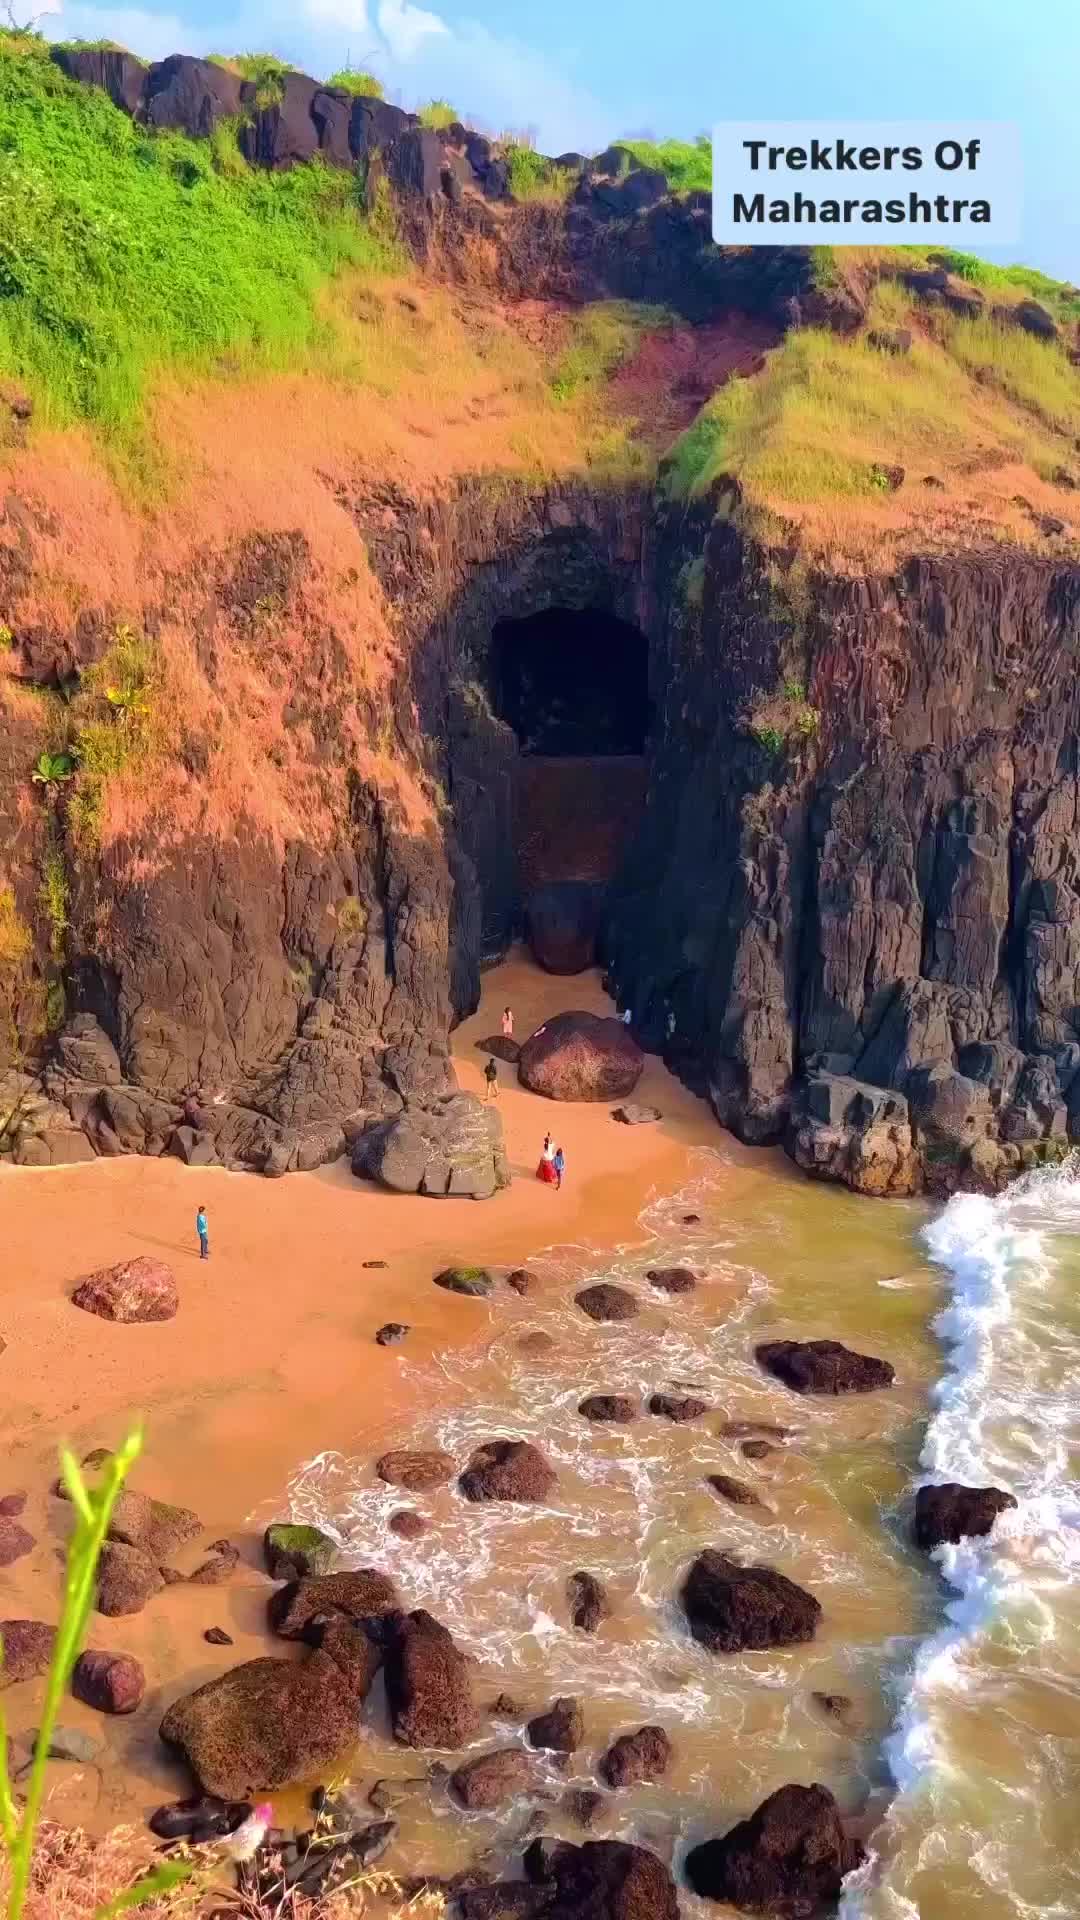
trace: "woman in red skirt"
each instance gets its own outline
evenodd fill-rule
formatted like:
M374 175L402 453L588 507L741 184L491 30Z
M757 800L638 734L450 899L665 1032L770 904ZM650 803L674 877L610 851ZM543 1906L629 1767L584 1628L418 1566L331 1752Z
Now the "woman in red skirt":
M537 1170L537 1178L546 1183L557 1184L557 1172L555 1166L555 1149L550 1134L545 1135L542 1153Z

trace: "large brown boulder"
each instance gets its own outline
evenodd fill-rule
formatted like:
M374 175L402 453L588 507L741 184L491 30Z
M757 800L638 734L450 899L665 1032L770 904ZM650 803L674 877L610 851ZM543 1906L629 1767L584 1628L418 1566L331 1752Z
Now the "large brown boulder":
M560 976L581 973L595 964L602 903L602 890L592 883L583 881L552 882L527 896L524 909L526 937L535 958L546 971Z
M817 1340L806 1342L782 1340L758 1344L754 1356L760 1365L796 1392L837 1396L850 1393L861 1393L892 1385L895 1377L895 1369L884 1360L854 1352L836 1340Z
M395 1612L400 1604L394 1583L389 1576L375 1569L364 1568L291 1581L276 1590L268 1601L268 1619L274 1631L286 1638L301 1638L312 1620L339 1615L354 1621Z
M631 1319L639 1313L638 1301L633 1294L613 1283L597 1283L578 1292L575 1296L575 1302L583 1313L596 1322L615 1322Z
M317 1527L287 1522L276 1522L265 1528L263 1540L264 1559L271 1577L278 1580L294 1578L302 1579L329 1574L337 1556L337 1543Z
M357 1740L363 1691L356 1676L370 1674L370 1664L343 1664L321 1645L300 1662L263 1657L241 1664L176 1702L161 1721L161 1739L182 1752L203 1790L229 1800L244 1800L297 1783L317 1781L337 1771Z
M510 1747L483 1754L462 1764L451 1776L450 1787L459 1803L470 1811L490 1811L500 1806L507 1800L526 1791L535 1784L535 1763L521 1747Z
M525 1087L552 1100L611 1102L631 1094L644 1069L644 1056L622 1022L584 1012L568 1012L553 1016L523 1043L518 1064L519 1079Z
M548 1710L530 1720L526 1729L529 1742L534 1748L572 1754L580 1747L584 1738L584 1719L578 1700L571 1696L563 1696L556 1699Z
M567 1583L567 1598L572 1626L582 1632L595 1633L602 1621L612 1616L611 1604L604 1584L594 1575L587 1571L579 1570L570 1576Z
M472 1665L456 1645L449 1630L421 1608L389 1625L385 1662L387 1695L394 1737L410 1747L460 1748L478 1732L481 1718L473 1700Z
M124 1323L166 1321L176 1316L179 1304L175 1278L166 1263L148 1256L139 1256L89 1275L78 1283L71 1297L76 1306L110 1321Z
M599 1761L598 1775L610 1788L615 1789L660 1780L669 1766L672 1753L671 1743L663 1729L655 1725L645 1725L632 1734L623 1735L616 1739Z
M915 1497L914 1536L917 1545L928 1553L943 1543L955 1544L968 1537L983 1537L990 1533L998 1514L1017 1505L1014 1495L994 1487L973 1488L957 1483L945 1483L940 1485L919 1487Z
M422 1492L447 1483L454 1472L455 1464L451 1456L438 1450L395 1449L386 1453L377 1460L375 1470L379 1478L391 1485L412 1492Z
M706 1549L693 1561L680 1595L693 1637L711 1652L732 1652L765 1649L812 1640L821 1616L820 1602L772 1567L742 1566L715 1549Z
M126 1488L117 1496L108 1531L108 1538L136 1548L156 1560L168 1559L180 1548L196 1537L203 1528L199 1517L192 1511ZM58 1489L62 1497L70 1498L62 1482Z
M696 1894L743 1909L800 1920L836 1903L844 1876L854 1870L864 1858L862 1846L845 1835L835 1799L823 1785L787 1785L768 1797L751 1816L725 1834L691 1850L684 1863L687 1881Z
M471 1093L456 1092L426 1103L408 1102L402 1114L367 1128L353 1143L352 1173L377 1180L394 1191L438 1197L489 1198L511 1182L499 1112Z
M539 1449L531 1442L497 1439L477 1447L459 1481L459 1487L467 1499L473 1502L492 1500L543 1503L557 1480L556 1473Z
M538 1840L529 1847L524 1858L525 1871L533 1882L554 1881L551 1904L542 1910L546 1920L680 1920L676 1888L668 1867L652 1852L624 1841L588 1841L579 1848L569 1843Z

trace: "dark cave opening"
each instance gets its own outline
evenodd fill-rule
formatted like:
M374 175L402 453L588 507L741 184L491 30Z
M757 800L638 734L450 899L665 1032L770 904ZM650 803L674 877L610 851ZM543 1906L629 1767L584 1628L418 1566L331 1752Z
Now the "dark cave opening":
M560 757L637 756L643 755L651 720L646 639L640 630L603 610L555 607L524 618L499 620L492 633L491 674L493 702L498 713L515 731L523 754Z

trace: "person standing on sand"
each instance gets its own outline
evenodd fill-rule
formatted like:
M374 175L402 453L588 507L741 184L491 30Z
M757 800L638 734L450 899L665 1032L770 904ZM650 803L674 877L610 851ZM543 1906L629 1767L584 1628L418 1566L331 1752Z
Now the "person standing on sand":
M205 1208L201 1203L197 1210L196 1227L200 1245L200 1259L207 1260L209 1256L208 1221Z
M557 1177L555 1167L555 1149L552 1143L550 1134L545 1134L542 1152L536 1175L543 1183L552 1184L556 1183Z
M512 1040L514 1028L514 1017L512 1009L508 1006L504 1008L502 1019L502 1033L504 1038Z
M557 1190L561 1190L562 1181L565 1168L565 1157L560 1145L555 1151L553 1164L555 1170Z
M498 1099L498 1081L497 1070L494 1057L489 1056L485 1070L486 1089L485 1100Z

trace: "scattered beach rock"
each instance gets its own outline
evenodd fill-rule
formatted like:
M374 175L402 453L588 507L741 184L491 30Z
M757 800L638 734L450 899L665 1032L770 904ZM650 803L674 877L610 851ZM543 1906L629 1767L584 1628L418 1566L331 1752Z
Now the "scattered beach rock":
M367 1795L367 1803L374 1810L383 1813L396 1812L405 1806L418 1803L426 1804L430 1801L431 1780L427 1774L405 1777L395 1776L377 1780Z
M57 1725L53 1730L47 1749L48 1757L84 1765L93 1765L102 1750L102 1742L82 1730ZM32 1750L36 1746L39 1731L37 1727L27 1730L24 1738Z
M398 1449L386 1453L377 1460L375 1470L378 1477L388 1484L412 1492L425 1491L448 1482L455 1471L455 1463L449 1454L436 1450L416 1450Z
M763 1439L749 1439L742 1442L740 1446L740 1452L746 1459L758 1461L769 1457L779 1449L771 1442Z
M429 1530L429 1523L416 1510L400 1509L390 1515L388 1521L388 1529L398 1537L409 1540L419 1538Z
M36 1544L35 1537L15 1519L7 1517L0 1517L0 1567L7 1567L30 1552Z
M471 1297L488 1297L494 1289L494 1279L491 1273L481 1268L469 1267L454 1267L443 1270L434 1276L434 1283L445 1290Z
M656 1725L644 1725L635 1732L618 1737L601 1759L598 1766L599 1777L611 1788L616 1789L661 1779L669 1766L672 1753L671 1743L663 1729Z
M364 1261L360 1264L363 1270L387 1270L388 1264L385 1260L379 1259L369 1259Z
M0 1497L0 1518L17 1518L23 1513L27 1504L28 1496L24 1490Z
M230 1646L234 1644L233 1638L222 1628L215 1626L204 1630L203 1638L208 1644L216 1646Z
M529 1720L526 1730L529 1742L534 1748L573 1754L580 1746L584 1738L584 1720L579 1701L570 1695L556 1699L547 1711Z
M86 1651L79 1656L72 1671L71 1690L74 1696L88 1706L105 1713L123 1715L133 1712L140 1704L144 1696L146 1684L143 1668L134 1657L126 1654L100 1651Z
M624 1841L586 1841L580 1848L566 1842L550 1842L542 1839L533 1842L524 1855L525 1872L534 1884L554 1880L555 1895L544 1910L545 1920L680 1920L676 1889L669 1869L654 1853Z
M591 1573L579 1570L570 1576L567 1583L567 1594L571 1623L576 1629L588 1633L595 1633L603 1620L611 1617L612 1610L606 1589L601 1581Z
M240 1561L239 1549L226 1539L213 1543L209 1556L188 1578L188 1583L203 1586L214 1586L222 1584L234 1573Z
M560 1803L561 1810L578 1825L587 1830L592 1830L605 1804L604 1796L596 1790L573 1788L567 1790Z
M175 1703L164 1716L160 1728L161 1740L182 1752L202 1788L227 1800L252 1800L256 1794L323 1777L336 1770L356 1743L360 1705L365 1689L357 1679L368 1678L381 1653L368 1642L368 1659L348 1669L320 1645L299 1662L263 1657L236 1666ZM346 1629L358 1643L363 1637L353 1629Z
M597 1283L575 1294L575 1302L584 1314L596 1322L615 1322L629 1320L639 1313L638 1301L632 1293L612 1283Z
M329 1574L336 1557L337 1547L333 1539L317 1527L278 1521L267 1527L264 1533L263 1546L265 1563L272 1578L279 1580L299 1579Z
M651 1285L659 1291L669 1294L682 1294L694 1291L698 1283L697 1277L693 1271L685 1267L675 1267L647 1270L646 1278Z
M517 1065L521 1050L520 1044L509 1037L501 1035L493 1035L476 1042L477 1049L495 1057L510 1065Z
M523 1043L518 1064L518 1077L529 1090L554 1100L583 1102L614 1102L631 1094L644 1068L644 1056L622 1022L588 1013L572 1011L555 1015Z
M355 1620L394 1613L401 1605L393 1580L385 1573L370 1567L291 1581L274 1592L268 1601L268 1617L272 1629L283 1638L302 1638L311 1621L338 1615Z
M8 1619L0 1622L0 1639L3 1645L3 1660L0 1666L0 1689L20 1681L40 1675L47 1671L51 1659L56 1629L38 1620Z
M389 1322L379 1328L375 1335L375 1342L381 1346L386 1346L399 1343L404 1340L411 1331L411 1327L405 1323Z
M701 1215L695 1212L687 1212L682 1217L682 1224L687 1225L696 1225L701 1223Z
M435 1197L453 1196L487 1199L509 1184L510 1176L499 1113L475 1095L457 1091L429 1103L408 1102L402 1114L367 1128L353 1143L351 1164L354 1175L376 1179L392 1190Z
M491 1811L535 1784L535 1764L520 1746L495 1750L461 1764L451 1776L451 1791L462 1806L471 1811Z
M612 1119L622 1124L633 1126L649 1124L659 1121L662 1117L661 1110L653 1106L630 1103L613 1108Z
M124 1616L140 1612L150 1599L164 1587L166 1583L157 1565L144 1553L132 1546L118 1542L106 1541L101 1554L97 1574L96 1610L109 1617Z
M491 1704L490 1712L494 1717L516 1721L524 1721L526 1714L525 1710L519 1701L502 1691Z
M638 1416L639 1408L637 1400L629 1395L605 1394L593 1394L579 1402L578 1413L591 1422L624 1424L631 1422Z
M468 1466L459 1479L460 1490L469 1501L501 1500L521 1502L544 1502L556 1482L556 1473L539 1449L529 1442L497 1438L475 1449Z
M454 1749L464 1746L479 1731L480 1717L473 1700L472 1665L456 1645L448 1629L421 1608L397 1620L388 1638L385 1669L388 1704L395 1738L403 1744L418 1748Z
M755 1349L755 1357L760 1365L796 1392L829 1395L866 1392L892 1385L896 1372L889 1363L875 1357L857 1353L835 1340L794 1341L782 1340L759 1344Z
M915 1497L914 1534L916 1543L922 1550L930 1552L943 1543L955 1544L968 1537L984 1537L990 1533L998 1514L1017 1505L1016 1497L996 1487L972 1487L950 1482L939 1485L919 1487Z
M202 1522L194 1512L129 1489L123 1489L116 1499L108 1530L108 1539L137 1549L151 1559L163 1561L196 1537L202 1529ZM96 1469L111 1458L107 1450L101 1449L89 1455L82 1465ZM70 1501L70 1494L62 1481L57 1481L53 1490L58 1497Z
M722 1422L717 1429L718 1436L731 1440L758 1437L781 1441L793 1436L795 1429L767 1422L735 1419Z
M231 1833L253 1812L249 1801L230 1802L210 1794L200 1794L172 1803L164 1804L156 1809L148 1821L149 1830L162 1840L190 1839L198 1845Z
M507 1285L521 1297L525 1297L534 1290L537 1283L537 1276L528 1270L519 1268L511 1271L507 1276Z
M763 1504L753 1489L746 1484L728 1475L717 1473L706 1476L706 1484L721 1498L736 1506L752 1508L761 1508Z
M517 1340L518 1350L534 1356L550 1353L556 1349L557 1344L553 1336L539 1329L527 1331Z
M751 1816L723 1835L691 1850L684 1865L688 1883L697 1894L748 1910L796 1918L814 1913L838 1901L843 1878L863 1861L863 1847L845 1836L835 1798L821 1785L787 1785L768 1797Z
M77 1283L71 1297L76 1306L107 1320L119 1323L160 1322L175 1318L179 1303L175 1279L170 1269L161 1261L148 1256L139 1256L87 1276Z
M705 1549L693 1562L680 1595L693 1637L711 1652L734 1652L746 1649L759 1650L812 1640L822 1613L819 1601L788 1578L768 1566L742 1566L715 1549Z
M852 1699L846 1695L815 1691L811 1692L811 1700L823 1716L841 1727L844 1731L852 1733L858 1730Z
M665 1418L674 1423L681 1424L688 1423L700 1418L709 1410L709 1403L694 1396L680 1396L663 1393L655 1393L649 1398L648 1407L650 1414Z

